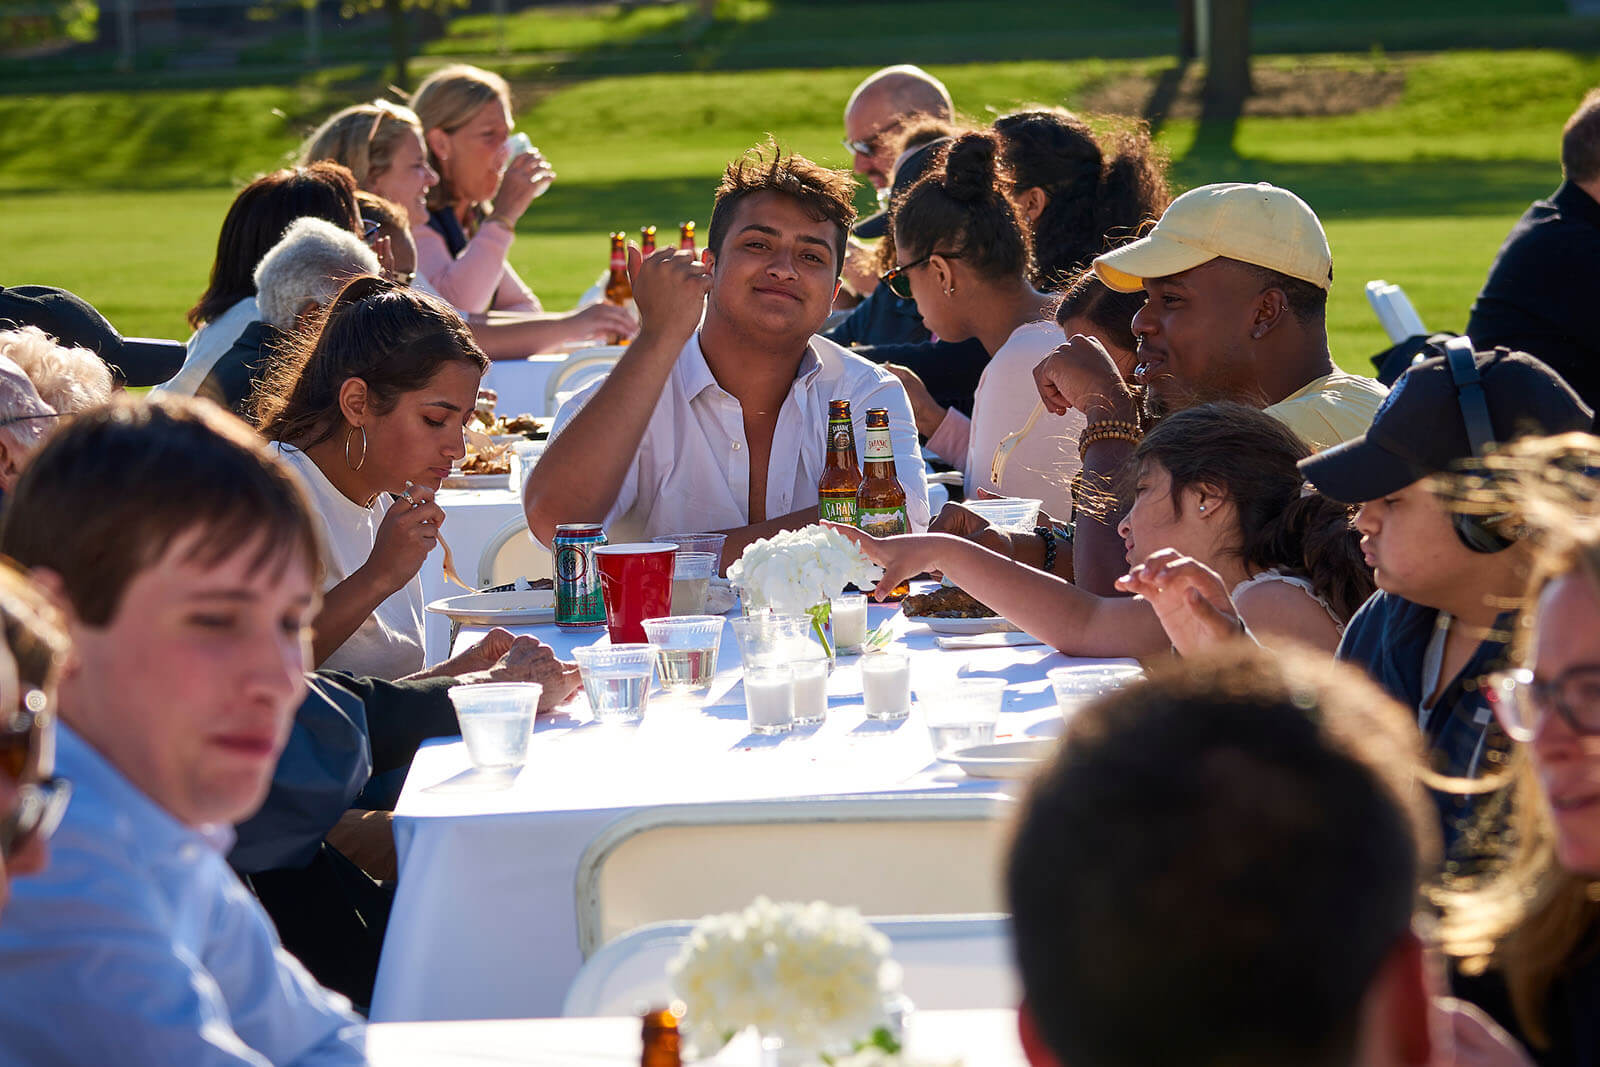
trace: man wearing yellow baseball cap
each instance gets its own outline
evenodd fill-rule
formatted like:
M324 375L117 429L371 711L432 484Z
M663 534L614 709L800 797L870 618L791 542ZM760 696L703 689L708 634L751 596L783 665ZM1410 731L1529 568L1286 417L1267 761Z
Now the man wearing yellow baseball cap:
M1148 300L1131 324L1139 343L1136 379L1147 386L1146 407L1151 416L1207 400L1231 399L1257 404L1286 424L1317 450L1363 434L1387 392L1378 382L1336 370L1329 353L1325 319L1327 292L1332 280L1332 260L1326 237L1316 214L1295 194L1268 184L1221 183L1196 188L1174 200L1153 229L1142 238L1097 257L1093 268L1108 286L1123 293L1145 289Z

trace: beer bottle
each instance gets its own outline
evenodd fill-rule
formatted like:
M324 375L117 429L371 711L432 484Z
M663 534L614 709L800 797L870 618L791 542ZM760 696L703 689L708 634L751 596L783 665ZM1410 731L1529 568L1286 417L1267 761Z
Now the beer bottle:
M656 241L657 227L653 225L641 227L641 252L643 256L647 257L656 251Z
M857 488L857 524L859 528L875 536L910 533L905 491L897 478L887 410L880 407L867 410L864 451L864 475Z
M680 1035L677 1016L671 1008L646 1012L642 1018L642 1046L641 1067L680 1067Z
M693 220L680 223L679 249L695 252L695 234L696 224Z
M622 232L615 232L610 235L610 261L609 274L604 290L604 302L621 307L629 307L633 296L627 269L627 260L626 235Z
M827 458L818 486L820 518L851 526L857 524L857 490L861 482L848 399L834 399L829 402L827 433Z

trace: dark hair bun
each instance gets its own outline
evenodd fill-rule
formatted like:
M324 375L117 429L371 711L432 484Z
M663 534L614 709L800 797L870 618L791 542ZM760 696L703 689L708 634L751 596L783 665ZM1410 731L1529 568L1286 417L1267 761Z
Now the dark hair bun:
M962 136L949 147L945 162L945 188L949 195L959 201L971 202L983 199L997 191L996 142L991 136L980 133L970 133Z

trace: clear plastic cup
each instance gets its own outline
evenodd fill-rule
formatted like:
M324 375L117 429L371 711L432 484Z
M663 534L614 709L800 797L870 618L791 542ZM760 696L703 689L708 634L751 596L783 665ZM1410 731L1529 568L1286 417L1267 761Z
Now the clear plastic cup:
M794 719L794 678L791 666L773 664L750 668L745 671L743 681L749 728L753 734L778 734L791 731Z
M708 587L711 579L716 574L718 557L710 553L700 552L687 552L680 548L676 553L669 611L673 616L695 616L704 614Z
M624 724L638 722L645 713L659 651L655 644L597 645L573 648L573 655L580 668L580 676L596 722Z
M867 596L863 593L845 593L831 598L829 622L832 639L837 652L857 652L865 642L868 632L867 621Z
M763 613L749 616L730 618L728 622L739 644L742 664L747 671L753 667L768 664L787 664L805 655L812 644L809 639L812 621L808 616Z
M524 766L542 687L539 683L487 683L450 687L448 694L454 707L471 762L481 769L508 769Z
M963 501L963 505L1000 529L1011 530L1031 531L1036 524L1042 501L1037 498L1008 498L974 499Z
M661 686L668 691L704 694L709 692L715 677L722 633L725 621L720 615L685 615L644 620L643 627L650 642L658 647L657 668Z
M1046 675L1052 686L1062 718L1069 723L1079 710L1099 696L1137 681L1143 677L1143 670L1137 666L1122 664L1104 664L1062 667L1049 670Z
M953 683L941 685L936 690L918 690L918 702L936 756L943 758L960 749L992 743L1007 686L1003 678L958 678Z
M683 533L659 536L651 538L652 542L677 544L680 553L708 553L714 556L717 561L713 574L721 570L720 562L726 538L726 534L716 533Z
M891 651L865 657L861 661L862 684L866 718L870 720L893 721L908 717L910 709L910 692L909 659L905 654Z
M792 671L794 695L793 720L797 727L818 724L825 720L828 708L827 697L827 685L830 665L827 657L818 650L811 654L793 661L790 665Z

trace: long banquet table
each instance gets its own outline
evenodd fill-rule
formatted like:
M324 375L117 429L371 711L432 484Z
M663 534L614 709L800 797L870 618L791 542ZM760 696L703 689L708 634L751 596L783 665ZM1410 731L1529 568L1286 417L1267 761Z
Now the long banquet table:
M750 734L745 720L737 643L725 628L715 684L705 704L656 695L638 727L603 726L593 722L581 691L568 706L538 720L525 767L510 781L473 770L460 740L440 739L418 751L394 816L400 878L371 1009L374 1021L510 1018L559 1015L568 986L581 965L574 890L580 858L589 842L620 814L658 804L911 792L987 793L1010 784L975 778L935 759L918 710L895 727L864 721L859 672L847 657L830 679L830 712L825 724L772 738ZM871 606L869 624L893 618L898 645L910 654L913 692L931 690L961 673L1005 677L1011 684L996 738L1057 735L1063 728L1044 672L1077 661L1039 645L941 651L929 630L884 606ZM603 638L603 630L574 634L544 625L511 628L540 637L566 659L573 647ZM484 628L464 627L456 647L481 637Z
M367 1052L374 1067L460 1067L519 1064L554 1067L632 1065L640 1063L640 1022L633 1018L534 1019L375 1024L368 1029ZM1015 1011L1006 1010L912 1012L907 1022L905 1055L914 1062L943 1064L960 1062L972 1067L1022 1067L1026 1062L1017 1034ZM754 1039L746 1032L706 1064L751 1065L760 1062Z

